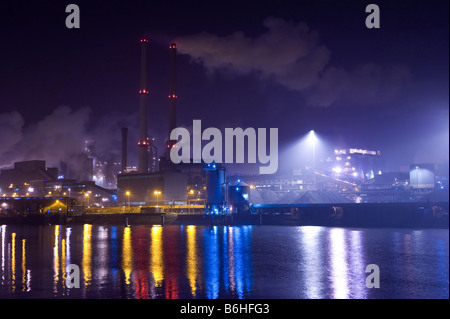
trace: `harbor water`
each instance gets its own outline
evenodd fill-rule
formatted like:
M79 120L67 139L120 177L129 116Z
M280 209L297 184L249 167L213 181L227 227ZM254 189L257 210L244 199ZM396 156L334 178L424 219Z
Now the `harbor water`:
M154 225L108 226L86 225L0 225L0 298L53 298L208 299L226 298L247 299L292 299L441 298L449 299L449 229L346 228L311 226L234 226ZM379 288L367 286L367 278L372 274L366 271L367 265L377 265L379 270ZM79 269L79 287L68 287L68 280L76 280L75 273L66 272L69 265L76 265Z

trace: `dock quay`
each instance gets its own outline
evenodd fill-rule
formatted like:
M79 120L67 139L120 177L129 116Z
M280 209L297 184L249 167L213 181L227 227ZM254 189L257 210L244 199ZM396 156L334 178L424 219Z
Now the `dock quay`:
M143 210L135 208L125 211L118 209L90 209L76 215L65 212L48 214L36 213L0 215L0 224L81 224L114 225L262 225L281 225L300 226L305 225L355 227L420 227L449 228L449 222L448 215L449 209L448 201L441 203L378 203L364 204L360 203L328 204L315 204L253 205L247 214L227 214L221 215L198 213L165 212L163 208L156 210L147 209Z

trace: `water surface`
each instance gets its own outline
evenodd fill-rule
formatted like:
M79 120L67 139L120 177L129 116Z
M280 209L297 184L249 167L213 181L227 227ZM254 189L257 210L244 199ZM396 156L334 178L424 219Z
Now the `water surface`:
M290 298L449 298L449 229L359 229L304 226L163 226L108 226L86 225L58 226L33 226L1 225L0 230L0 298L151 298L155 299L196 298ZM66 288L66 266L74 263L80 267L80 288ZM380 269L380 288L366 288L367 264L377 264Z

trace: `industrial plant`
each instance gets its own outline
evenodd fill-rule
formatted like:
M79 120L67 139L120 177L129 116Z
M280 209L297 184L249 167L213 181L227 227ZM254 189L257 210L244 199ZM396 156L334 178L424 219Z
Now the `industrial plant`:
M448 202L448 172L432 164L412 164L408 172L384 172L384 159L380 151L357 148L339 148L330 153L329 157L317 160L300 169L287 172L281 170L273 175L235 175L227 173L226 166L220 163L201 161L175 164L171 161L170 153L178 141L170 139L170 134L177 126L177 48L175 42L168 46L169 65L167 138L164 151L159 154L153 137L149 135L148 118L150 88L148 84L148 39L144 38L140 41L140 68L138 140L129 142L128 127L118 128L122 140L120 161L93 161L94 140L85 140L85 152L75 159L81 168L76 173L64 162L58 167L46 167L46 162L40 159L14 163L14 167L1 170L0 179L1 215L16 214L38 214L63 213L81 216L87 212L106 213L128 213L135 212L157 214L192 214L229 216L233 215L272 214L296 214L303 205L328 205L331 212L335 213L343 207L335 205L374 203L437 203ZM138 167L128 166L128 148L138 146ZM448 215L448 208L438 206L440 212Z

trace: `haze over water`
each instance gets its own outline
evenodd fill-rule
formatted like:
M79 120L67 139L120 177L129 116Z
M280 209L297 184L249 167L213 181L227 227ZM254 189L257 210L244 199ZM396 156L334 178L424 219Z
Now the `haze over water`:
M198 226L100 226L87 224L67 226L28 226L0 225L0 298L148 298L159 299L194 298L198 299L235 298L402 298L449 298L449 229L360 229L305 226L216 226L212 227ZM66 267L69 263L80 266L80 288L66 288ZM380 288L366 288L367 264L377 264L380 269Z

